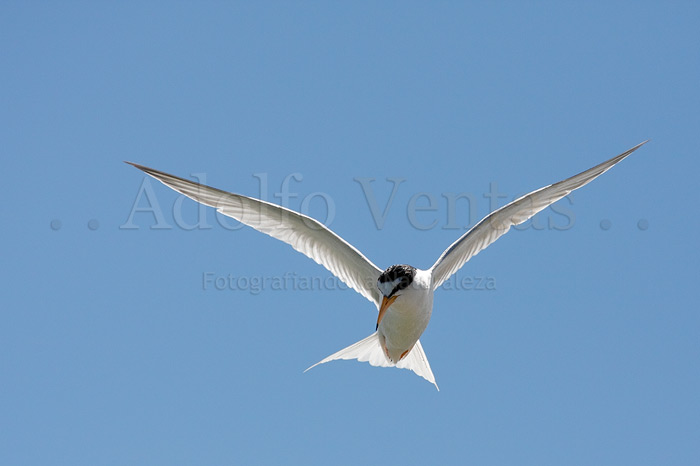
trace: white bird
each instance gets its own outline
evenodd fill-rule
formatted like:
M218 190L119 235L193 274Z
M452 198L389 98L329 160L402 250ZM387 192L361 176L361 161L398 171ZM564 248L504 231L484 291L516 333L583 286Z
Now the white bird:
M317 220L275 204L206 186L137 164L128 162L169 187L202 204L216 208L219 212L270 236L285 242L326 268L346 284L375 304L378 309L376 331L368 337L333 354L307 369L338 359L355 359L368 362L373 366L406 368L413 371L433 384L439 389L419 339L426 328L431 317L435 290L470 259L506 233L511 226L521 224L545 208L601 175L648 141L644 142L586 171L523 196L489 214L445 250L435 263L426 271L407 265L393 265L383 271L352 246Z

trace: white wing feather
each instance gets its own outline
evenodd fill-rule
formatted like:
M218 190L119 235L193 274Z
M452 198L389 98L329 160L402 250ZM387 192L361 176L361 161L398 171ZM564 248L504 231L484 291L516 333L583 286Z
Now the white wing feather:
M586 171L562 181L542 188L523 196L488 215L450 246L440 257L431 268L433 284L433 289L437 288L453 274L463 266L467 261L507 232L511 226L521 224L545 208L577 189L583 186L602 174L647 142L645 141L623 153Z
M231 217L259 231L289 244L296 250L304 254L326 268L346 284L378 306L380 301L379 291L376 286L377 280L382 271L355 248L325 226L316 220L286 208L260 200L216 189L137 164L127 162L171 188L198 202L215 208L224 215Z

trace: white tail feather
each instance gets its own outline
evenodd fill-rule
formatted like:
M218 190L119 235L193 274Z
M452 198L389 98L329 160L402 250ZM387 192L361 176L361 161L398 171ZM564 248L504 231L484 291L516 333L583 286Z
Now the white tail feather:
M329 356L306 369L305 372L321 364L335 360L341 359L346 360L351 360L355 359L361 362L369 362L370 365L378 367L390 367L394 366L398 368L411 370L433 384L439 390L426 356L419 341L417 341L415 345L408 355L395 365L386 357L380 344L377 332Z

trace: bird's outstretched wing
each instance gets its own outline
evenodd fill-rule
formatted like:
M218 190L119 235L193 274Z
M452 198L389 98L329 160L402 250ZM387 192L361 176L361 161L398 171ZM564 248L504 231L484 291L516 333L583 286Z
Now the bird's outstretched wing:
M260 200L224 191L203 185L134 163L125 162L141 170L176 191L202 204L216 208L219 212L259 231L289 244L296 250L304 254L326 268L346 284L379 306L380 296L376 283L382 271L355 248L318 221L312 218L283 207Z
M602 174L647 142L645 141L613 158L579 174L564 180L542 188L521 197L489 214L449 247L443 253L431 268L433 289L437 288L453 274L463 266L467 261L507 232L511 226L521 224L545 208L577 189L583 186Z

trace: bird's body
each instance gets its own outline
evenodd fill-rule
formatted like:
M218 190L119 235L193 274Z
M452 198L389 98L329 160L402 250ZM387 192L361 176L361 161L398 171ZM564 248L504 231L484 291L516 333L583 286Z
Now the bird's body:
M319 222L306 216L267 202L201 185L163 172L139 165L133 165L175 190L203 204L214 207L220 212L275 238L285 242L325 267L348 285L374 303L379 311L375 333L331 355L313 366L338 359L355 359L368 362L373 366L408 368L437 386L435 379L419 339L431 319L434 291L470 259L507 232L511 226L521 224L553 203L596 178L643 145L646 141L617 156L577 175L534 191L492 212L446 249L429 270L421 270L409 265L394 265L382 271L355 248Z
M396 300L387 309L377 328L379 341L389 360L394 364L400 361L411 350L426 328L430 320L432 313L434 292L431 286L431 275L427 271L416 269L413 281Z

